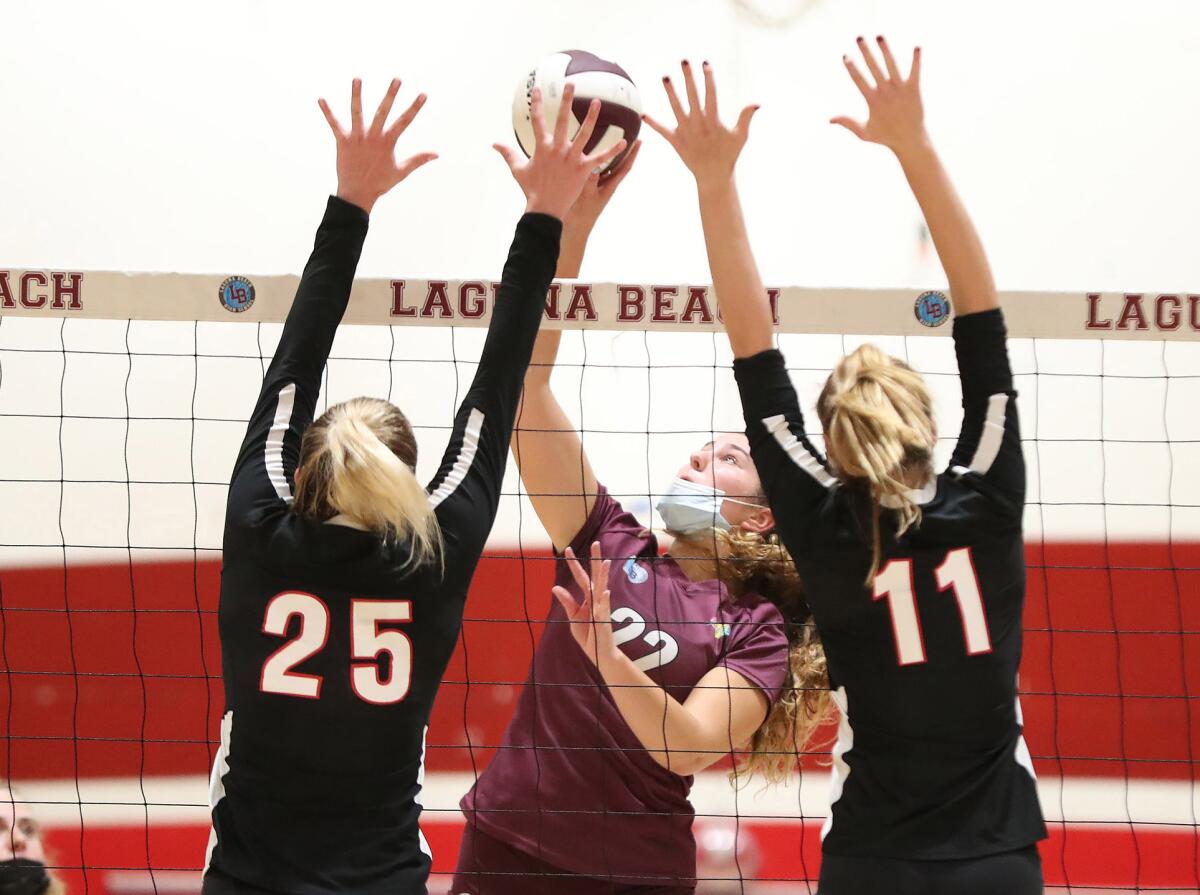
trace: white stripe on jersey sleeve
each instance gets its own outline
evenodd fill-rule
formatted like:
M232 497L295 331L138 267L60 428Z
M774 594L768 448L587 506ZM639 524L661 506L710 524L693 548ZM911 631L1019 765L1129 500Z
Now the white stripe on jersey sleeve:
M290 427L296 392L295 383L289 383L279 393L277 408L272 425L267 436L265 450L265 466L267 474L279 498L289 504L292 500L291 489L285 473L283 458L284 437Z
M762 419L763 424L794 463L806 472L823 487L832 488L837 484L836 480L819 461L790 430L786 419L782 414Z
M421 793L424 787L426 770L425 765L426 741L428 730L427 724L423 730L420 761L417 778L417 789L413 799L418 808L423 809L423 804ZM428 857L432 863L433 858L432 851L418 821L418 829L419 847L422 853Z
M820 836L822 842L833 828L833 808L842 796L845 783L851 770L843 755L853 747L854 734L849 719L848 706L845 687L841 686L830 694L839 712L839 722L836 743L831 751L832 765L830 780L830 805L829 814L822 828Z
M989 397L988 408L979 442L968 468L956 466L951 469L954 474L960 476L968 472L973 472L983 475L987 474L999 453L1004 437L1007 406L1009 398L1007 394L1000 393Z
M430 505L435 508L453 493L468 473L478 450L480 436L485 417L482 411L476 408L472 409L463 433L463 443L454 465L441 484L430 496Z
M1016 722L1022 727L1022 733L1017 739L1014 750L1014 757L1019 766L1025 769L1032 779L1036 781L1037 777L1030 751L1023 735L1024 720L1019 696L1016 696L1015 703Z
M223 799L225 794L223 778L229 771L228 759L230 747L233 718L233 713L230 709L222 718L220 728L220 747L215 757L210 779L210 788L209 797L210 809L214 812L219 802ZM209 868L214 850L217 843L215 824L210 829L210 834L207 845L204 868L206 873Z

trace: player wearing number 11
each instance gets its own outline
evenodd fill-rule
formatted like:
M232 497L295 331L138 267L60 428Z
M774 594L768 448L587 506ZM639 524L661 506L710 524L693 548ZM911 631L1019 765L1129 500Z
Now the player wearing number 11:
M772 317L746 234L734 180L734 166L747 137L751 108L732 130L720 125L712 69L704 65L706 99L685 66L688 107L667 84L677 127L648 122L668 139L695 176L711 271L733 351L751 450L781 537L794 560L825 648L830 682L842 718L834 758L831 816L824 827L820 894L1023 895L1043 891L1036 842L1046 836L1016 697L1025 579L1022 532L1025 473L1004 323L984 250L925 132L919 86L920 52L914 52L911 74L902 76L883 38L878 39L881 62L860 37L866 75L847 57L844 64L869 105L870 120L834 119L864 141L883 144L895 153L924 214L948 278L957 314L953 331L960 371L965 420L947 472L932 469L936 429L929 392L918 372L870 345L840 360L817 401L829 461L810 442L783 356L773 345Z
M333 406L313 422L323 369L347 305L372 206L432 155L418 155L397 164L394 145L425 101L422 95L392 125L384 127L400 84L394 81L369 127L363 124L360 83L353 82L351 129L345 130L320 102L337 140L338 195L331 198L258 399L229 485L219 617L226 709L212 779L212 826L203 891L206 895L252 893L391 895L424 892L432 855L418 827L426 728L435 695L459 634L467 591L496 513L516 410L557 257L563 219L594 168L624 149L623 141L604 154L584 155L600 106L595 102L575 140L569 140L564 111L552 136L542 122L539 96L532 101L539 150L530 162L501 149L528 202L515 233L475 378L460 406L438 471L427 489L415 479L416 443L404 414L386 401L364 397Z

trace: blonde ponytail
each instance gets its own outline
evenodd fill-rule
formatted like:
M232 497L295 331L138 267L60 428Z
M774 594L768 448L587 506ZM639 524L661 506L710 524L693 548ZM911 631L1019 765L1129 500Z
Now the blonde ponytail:
M867 584L872 584L878 572L882 555L880 524L882 509L896 511L898 536L920 521L920 508L910 495L916 479L919 486L931 477L935 431L930 394L921 376L909 366L868 343L843 358L831 374L818 401L818 412L824 429L827 455L841 479L864 484L868 491L872 509L871 529L872 559Z
M407 541L411 549L403 567L422 565L440 556L442 543L438 522L425 490L415 476L416 444L407 418L390 403L378 399L358 398L333 406L308 428L303 438L300 463L296 473L294 510L299 515L324 521L340 514L357 527L376 533L386 543Z

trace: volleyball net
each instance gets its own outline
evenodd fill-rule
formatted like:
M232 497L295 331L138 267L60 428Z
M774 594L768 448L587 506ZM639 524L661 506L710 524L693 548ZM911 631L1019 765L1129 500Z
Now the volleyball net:
M73 893L197 892L208 832L207 782L223 707L216 614L224 508L229 472L297 281L293 278L0 270L0 713L0 768L42 820L53 862ZM1027 462L1025 655L1020 678L1025 725L1052 839L1043 848L1048 883L1078 891L1194 891L1200 887L1200 711L1200 296L1182 294L1023 293L1004 296ZM658 527L651 504L692 451L719 434L743 428L716 299L705 286L563 282L548 294L545 326L567 329L552 382L601 481L646 525ZM494 532L471 590L461 642L446 674L429 731L423 828L435 854L431 891L445 891L464 824L457 802L492 755L511 716L552 598L551 547L510 463ZM430 478L477 360L497 288L491 281L361 280L333 347L319 408L362 394L389 398L409 415L421 446L418 475ZM922 371L934 393L941 437L936 462L945 466L962 416L947 302L937 290L771 289L781 344L806 410L839 356L870 340ZM827 758L818 750L797 757L802 772L791 786L731 788L723 764L695 779L700 892L804 891L819 867L819 830L828 810Z

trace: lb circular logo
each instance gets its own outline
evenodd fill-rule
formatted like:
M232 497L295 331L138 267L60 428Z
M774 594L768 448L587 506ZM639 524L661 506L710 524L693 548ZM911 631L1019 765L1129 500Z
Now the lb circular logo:
M229 277L223 281L219 288L219 299L222 306L228 311L235 313L240 313L246 311L253 305L255 298L255 288L253 284L248 278L239 275Z
M938 327L945 323L951 316L951 307L947 296L941 292L935 291L928 291L921 294L916 301L914 307L915 316L921 324L927 327Z

